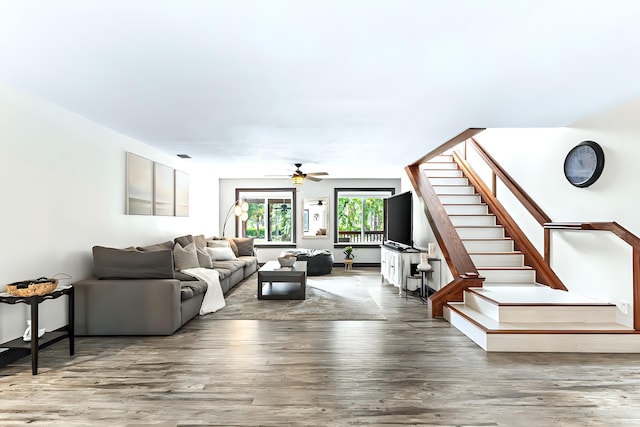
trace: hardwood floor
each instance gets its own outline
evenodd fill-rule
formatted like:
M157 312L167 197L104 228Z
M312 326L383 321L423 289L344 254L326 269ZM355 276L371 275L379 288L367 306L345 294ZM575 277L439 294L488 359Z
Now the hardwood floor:
M430 319L422 302L398 296L397 289L381 282L377 269L370 269L370 278L362 282L388 320L344 321L300 320L213 320L209 317L196 318L171 337L78 337L75 357L69 357L66 341L41 351L39 376L31 376L29 357L0 370L0 426L35 425L83 426L90 425L140 425L185 426L190 425L267 426L431 425L442 426L601 426L640 425L640 355L509 353L486 353L442 319ZM337 278L349 273L335 268Z

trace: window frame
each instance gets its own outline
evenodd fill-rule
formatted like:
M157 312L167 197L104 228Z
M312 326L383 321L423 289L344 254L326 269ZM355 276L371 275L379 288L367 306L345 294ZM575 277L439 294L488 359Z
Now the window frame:
M244 197L242 193L275 193L279 192L288 193L285 198L291 195L292 221L291 225L292 227L291 237L293 239L289 242L275 242L267 240L263 242L255 242L253 246L260 247L295 247L297 239L297 215L296 188L288 188L235 188L235 200L237 201ZM242 232L241 222L239 218L236 218L235 225L235 236L239 236ZM268 231L265 231L265 239L267 236Z
M360 247L358 248L369 247L379 247L383 244L386 233L384 229L384 225L386 217L386 208L383 212L383 240L378 243L339 242L339 224L338 213L339 205L338 201L341 193L346 193L350 192L357 193L374 193L389 192L388 196L381 196L383 199L390 196L394 195L396 191L395 187L387 187L365 188L360 187L356 188L334 188L333 218L334 220L334 242L333 244L334 248L343 248L347 246ZM363 226L364 224L364 210L363 213ZM363 227L361 227L361 235L363 232ZM368 196L363 196L364 198Z

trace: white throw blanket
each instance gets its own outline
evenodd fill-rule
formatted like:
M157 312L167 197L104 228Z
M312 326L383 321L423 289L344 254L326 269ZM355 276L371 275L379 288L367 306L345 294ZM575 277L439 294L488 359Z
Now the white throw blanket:
M220 283L218 271L211 269L198 267L200 268L192 268L181 270L184 273L207 283L208 286L200 309L199 314L202 315L218 311L226 305L222 289Z

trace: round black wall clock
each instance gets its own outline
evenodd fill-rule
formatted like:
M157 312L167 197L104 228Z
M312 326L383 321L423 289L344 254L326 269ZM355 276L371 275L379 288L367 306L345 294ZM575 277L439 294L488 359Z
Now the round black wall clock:
M600 146L594 141L584 141L570 150L565 159L564 166L564 172L565 176L570 183L577 187L587 187L593 184L600 176L604 167L604 152Z

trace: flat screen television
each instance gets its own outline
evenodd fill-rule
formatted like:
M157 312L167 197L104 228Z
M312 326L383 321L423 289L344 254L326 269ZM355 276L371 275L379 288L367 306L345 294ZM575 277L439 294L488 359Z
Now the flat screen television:
M385 198L385 244L391 246L402 249L411 248L413 244L412 233L412 192L405 192Z

